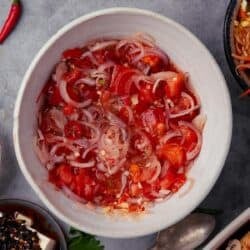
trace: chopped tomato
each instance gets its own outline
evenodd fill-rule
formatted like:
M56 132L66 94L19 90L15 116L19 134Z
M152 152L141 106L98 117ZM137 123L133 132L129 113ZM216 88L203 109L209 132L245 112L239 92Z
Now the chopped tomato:
M175 182L177 174L176 173L174 169L170 168L169 168L166 174L163 178L164 179L160 180L160 185L162 189L169 189L171 185Z
M145 181L149 181L153 176L155 172L155 169L150 167L144 167L142 170L141 176L140 177L140 181L145 182Z
M83 52L81 48L76 48L72 49L69 49L63 52L63 58L67 59L72 58L80 58L83 53Z
M46 134L53 134L51 135L60 134L62 132L57 126L54 120L54 118L53 120L49 111L44 111L42 116L40 128L43 133Z
M119 194L119 193L121 189L121 177L118 175L113 175L112 178L108 178L105 183L106 190L107 194L111 195L115 195Z
M93 201L94 193L94 188L96 184L95 182L88 172L88 170L82 169L81 169L79 173L76 177L76 193L80 196L81 196L87 200L91 201L92 199Z
M174 77L170 79L168 79L167 84L165 86L165 92L167 97L172 98L176 98L180 97L182 91L184 87L185 79L183 74L181 73L176 73L178 74Z
M48 90L48 101L50 105L54 105L57 106L61 104L62 102L63 104L63 100L60 94L60 92L57 86L56 85L52 85Z
M84 129L82 124L76 121L69 121L65 126L64 130L65 134L66 137L72 140L81 139L79 138L83 137L84 133Z
M110 90L115 93L121 96L126 95L132 94L135 92L136 88L132 80L132 77L136 75L137 73L135 70L130 68L118 65L116 66L115 66L113 71L112 78L110 86Z
M57 173L61 180L64 184L69 185L72 181L74 176L72 172L72 168L69 165L65 164L61 164L57 169Z
M142 85L139 92L139 98L140 102L149 103L149 104L153 103L154 99L155 101L155 96L152 91L153 85L148 83L149 84L142 84Z
M147 65L151 66L150 67L150 72L153 73L161 71L164 69L164 64L161 59L157 56L153 55L150 55L143 57L142 61Z
M186 181L186 177L185 174L178 174L175 179L174 183L172 184L170 188L172 192L177 192L183 185Z
M185 163L186 155L184 148L180 145L176 143L167 143L161 147L158 153L161 158L168 160L173 167L178 168L182 166Z
M68 115L72 115L74 113L75 109L72 105L67 104L67 106L66 104L63 108L63 113L67 116Z
M79 69L75 68L70 68L70 70L69 71L65 73L63 77L66 82L70 84L72 84L76 82L77 80L81 78L81 71Z
M197 136L195 132L191 129L187 127L183 126L181 126L180 129L184 139L182 145L184 148L185 146L186 151L191 151L195 146L197 142Z
M129 192L132 197L139 196L141 193L142 195L142 188L139 188L138 184L132 183L130 186L130 192Z

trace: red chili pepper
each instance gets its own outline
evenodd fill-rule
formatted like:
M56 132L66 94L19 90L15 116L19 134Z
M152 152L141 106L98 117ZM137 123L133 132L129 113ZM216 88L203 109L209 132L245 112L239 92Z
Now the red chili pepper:
M8 36L14 28L16 25L18 21L21 14L21 5L20 0L12 0L12 4L8 15L6 20L0 32L0 44L4 42L4 41Z

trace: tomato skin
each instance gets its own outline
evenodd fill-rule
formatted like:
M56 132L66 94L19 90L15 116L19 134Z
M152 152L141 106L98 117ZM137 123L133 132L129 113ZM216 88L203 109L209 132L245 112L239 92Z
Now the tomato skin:
M114 67L111 83L109 87L110 91L121 96L133 94L136 90L136 88L131 78L136 74L136 71L135 70L124 66L118 65Z
M168 98L179 98L181 94L181 93L184 88L185 79L183 74L181 73L177 73L176 77L172 77L174 78L168 80L166 85L165 86L165 93Z
M186 157L186 153L183 147L180 145L176 143L168 143L164 145L163 145L158 152L159 157L164 159L168 160L170 164L174 167L178 169L180 167L185 163Z
M72 48L74 49L69 49L64 51L63 53L63 57L64 59L75 58L80 58L83 53L82 49L78 48Z
M84 133L84 129L81 123L80 123L76 121L69 121L65 126L64 130L65 134L65 136L69 139L73 140L80 139L82 136L83 138Z

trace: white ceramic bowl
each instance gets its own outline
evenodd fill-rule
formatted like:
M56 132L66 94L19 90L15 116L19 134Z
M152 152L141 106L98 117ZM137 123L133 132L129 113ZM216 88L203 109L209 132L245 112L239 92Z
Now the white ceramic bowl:
M95 12L79 18L64 27L51 38L43 47L34 59L25 75L17 98L14 115L14 140L16 155L22 171L27 180L42 200L52 212L65 222L77 228L90 233L109 237L120 238L140 236L152 233L172 225L187 215L203 200L212 188L222 169L230 146L232 123L230 97L222 73L212 56L199 40L182 26L167 18L152 12L137 9L123 8L115 8ZM198 158L190 172L190 176L195 179L195 185L188 194L180 198L178 194L167 201L155 205L147 215L140 219L134 219L121 217L111 218L106 216L102 213L82 206L73 206L73 202L57 191L47 181L47 172L38 160L34 152L32 141L36 132L36 114L37 110L36 99L53 67L58 61L63 50L81 45L90 40L98 38L129 35L139 31L149 33L156 39L157 43L181 69L190 73L190 78L202 101L202 111L208 116L203 136L203 144L201 152Z

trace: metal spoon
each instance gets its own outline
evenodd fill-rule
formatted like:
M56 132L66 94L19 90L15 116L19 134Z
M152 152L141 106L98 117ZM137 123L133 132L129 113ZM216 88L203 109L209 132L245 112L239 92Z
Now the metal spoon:
M150 250L189 250L193 249L197 247L206 240L213 230L215 226L215 220L214 216L206 214L198 213L193 213L188 216L178 223L158 233L155 246Z

